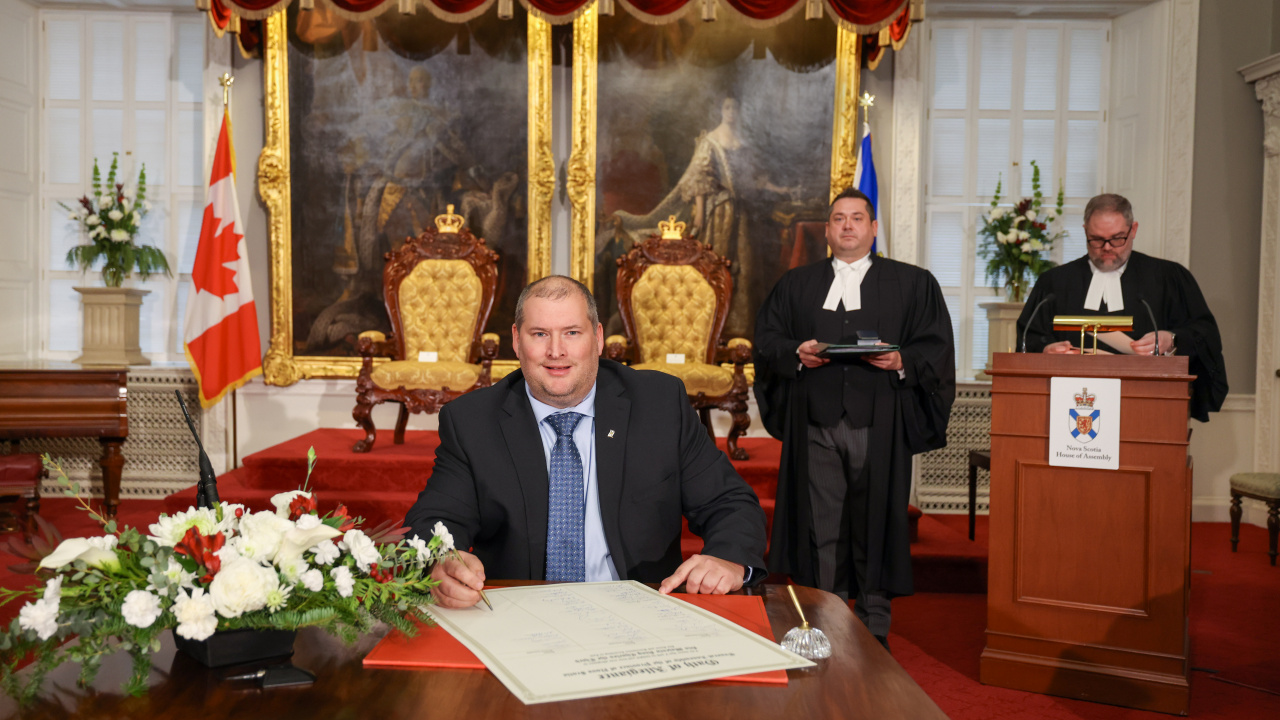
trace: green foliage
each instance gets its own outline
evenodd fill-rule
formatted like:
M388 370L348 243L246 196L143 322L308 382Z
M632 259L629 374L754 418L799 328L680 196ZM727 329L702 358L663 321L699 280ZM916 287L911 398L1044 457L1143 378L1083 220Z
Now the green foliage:
M117 183L118 153L113 153L112 162L103 187L97 160L93 161L93 197L83 196L74 207L59 203L87 235L89 243L71 248L66 257L68 263L79 267L83 273L101 261L103 282L109 287L119 287L128 275L136 271L144 281L154 274L171 275L171 269L162 251L153 245L135 244L134 239L150 207L146 199L146 178L145 165L141 166L135 191L127 190L123 183Z

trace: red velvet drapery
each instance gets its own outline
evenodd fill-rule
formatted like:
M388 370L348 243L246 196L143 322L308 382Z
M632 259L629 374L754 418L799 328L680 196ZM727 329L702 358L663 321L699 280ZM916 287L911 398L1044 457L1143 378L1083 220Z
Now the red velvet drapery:
M908 14L912 0L822 0L822 4L836 20L863 34L878 32L904 14ZM228 12L245 19L261 19L284 9L291 0L208 0L212 22L219 28L226 29ZM797 5L811 0L725 0L734 11L754 20L773 20L785 14ZM582 8L597 0L519 0L529 9L553 22L571 20ZM313 0L332 4L350 18L378 14L398 6L399 0ZM702 4L705 0L630 0L629 5L650 16L661 17L681 10L690 2ZM485 0L415 0L422 3L434 5L442 16L463 14L481 5Z
M888 46L900 47L908 32L911 21L922 16L924 0L723 0L733 11L754 22L771 25L788 17L800 5L807 5L810 13L825 11L835 22L863 37L865 62L874 68ZM211 23L219 34L228 30L248 36L241 38L242 51L251 54L262 36L256 22L285 9L292 0L197 0L197 4L207 7ZM610 4L647 22L666 22L677 18L691 3L704 9L715 6L709 0L629 0ZM596 0L518 0L532 13L554 24L570 23L584 8ZM399 7L401 0L310 0L331 5L340 15L352 19L375 16ZM434 14L447 20L462 21L492 0L413 0L426 6Z

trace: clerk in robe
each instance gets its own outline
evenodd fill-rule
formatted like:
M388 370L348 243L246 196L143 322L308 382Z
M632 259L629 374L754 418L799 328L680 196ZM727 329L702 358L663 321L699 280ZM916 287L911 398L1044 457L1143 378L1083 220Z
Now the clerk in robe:
M1134 353L1147 355L1158 354L1189 356L1189 372L1197 376L1192 385L1190 416L1207 423L1208 413L1220 410L1228 391L1220 334L1214 318L1192 274L1179 264L1133 251L1139 223L1134 220L1130 202L1120 195L1104 194L1091 198L1084 212L1084 226L1088 255L1050 270L1039 278L1018 321L1018 333L1025 333L1027 351L1051 353L1079 353L1079 331L1053 331L1052 324L1054 315L1132 315L1135 339L1129 344ZM1041 301L1051 294L1055 297L1036 310Z
M825 236L833 256L785 273L759 311L756 322L756 392L765 426L784 440L768 564L770 571L789 574L796 582L857 599L853 611L886 648L892 597L913 594L908 517L912 455L944 446L950 407L954 398L954 347L950 317L937 280L926 270L870 253L878 229L873 205L863 193L851 189L840 193L830 207ZM816 343L857 344L859 331L875 333L881 341L898 348L875 355L832 360L818 354Z

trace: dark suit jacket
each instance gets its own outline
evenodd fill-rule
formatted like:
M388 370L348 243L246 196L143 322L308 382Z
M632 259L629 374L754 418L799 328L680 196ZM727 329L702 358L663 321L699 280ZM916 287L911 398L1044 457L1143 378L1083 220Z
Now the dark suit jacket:
M689 528L705 540L704 554L762 569L765 546L765 517L754 491L742 480L724 454L711 441L689 403L681 381L659 372L638 371L601 359L596 390L596 462L602 523L614 565L621 578L657 583L672 574L681 562L682 513L689 520ZM547 463L521 371L516 371L491 387L471 392L447 404L440 413L440 443L433 473L404 521L417 535L428 539L435 521L444 521L460 549L470 548L484 564L487 578L544 580L549 490Z

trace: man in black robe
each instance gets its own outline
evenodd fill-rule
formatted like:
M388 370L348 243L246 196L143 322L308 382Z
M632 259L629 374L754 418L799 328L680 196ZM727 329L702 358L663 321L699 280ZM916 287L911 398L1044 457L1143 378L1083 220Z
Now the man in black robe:
M797 582L856 598L855 613L887 648L891 598L913 593L907 516L913 454L944 446L950 407L954 398L954 349L950 317L936 279L928 271L869 253L878 228L872 203L857 190L846 190L832 203L825 235L834 257L789 271L780 279L758 313L756 324L756 391L765 425L784 442L768 563L770 571L788 574ZM830 358L816 349L817 343L856 344L861 330L898 349L877 354Z
M1128 344L1135 354L1155 354L1158 337L1159 355L1189 355L1189 372L1197 376L1191 387L1190 417L1207 423L1209 412L1219 411L1228 391L1221 340L1217 325L1192 274L1179 264L1133 251L1139 223L1133 220L1131 203L1120 195L1106 194L1091 198L1084 212L1084 229L1088 250L1088 255L1050 270L1039 278L1018 321L1018 332L1025 335L1028 352L1060 353L1079 353L1080 332L1052 331L1054 315L1132 315L1136 339ZM1041 301L1052 294L1053 298L1040 307Z

